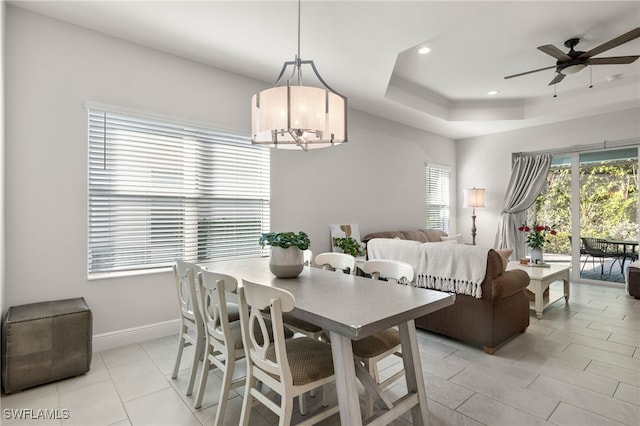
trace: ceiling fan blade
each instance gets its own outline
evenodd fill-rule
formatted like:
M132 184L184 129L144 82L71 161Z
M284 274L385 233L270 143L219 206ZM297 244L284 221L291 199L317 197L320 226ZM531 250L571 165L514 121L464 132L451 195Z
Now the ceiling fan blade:
M572 58L555 46L553 45L546 45L538 47L539 50L559 60L564 61L568 61L572 59Z
M550 69L556 68L556 66L554 64L553 66L542 68L534 70L521 73L508 76L504 77L504 79L508 79L525 75L533 73Z
M589 65L617 64L629 64L640 58L640 54L635 56L610 57L600 58L589 58Z
M636 38L640 37L640 26L622 35L600 45L580 55L578 58L589 58L605 51L613 48L630 41Z
M553 80L547 85L552 85L556 84L560 82L564 79L565 75L561 73L557 73Z

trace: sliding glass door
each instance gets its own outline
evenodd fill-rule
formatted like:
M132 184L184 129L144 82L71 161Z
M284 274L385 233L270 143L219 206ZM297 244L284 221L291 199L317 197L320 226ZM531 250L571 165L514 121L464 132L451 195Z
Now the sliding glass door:
M555 227L558 231L545 246L545 262L572 262L573 279L606 281L624 283L623 267L637 257L639 232L638 173L638 147L626 148L554 155L546 186L534 204L527 213L529 224L534 222Z

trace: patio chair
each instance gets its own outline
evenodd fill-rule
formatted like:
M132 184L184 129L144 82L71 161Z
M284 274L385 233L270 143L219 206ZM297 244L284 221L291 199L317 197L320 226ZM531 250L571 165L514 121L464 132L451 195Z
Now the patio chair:
M582 237L583 242L586 254L592 257L592 265L596 266L594 260L596 258L600 259L601 271L600 277L602 277L604 270L604 264L606 259L611 258L613 260L610 266L609 275L616 260L617 260L622 268L622 258L624 257L624 253L616 248L618 246L612 247L605 239Z

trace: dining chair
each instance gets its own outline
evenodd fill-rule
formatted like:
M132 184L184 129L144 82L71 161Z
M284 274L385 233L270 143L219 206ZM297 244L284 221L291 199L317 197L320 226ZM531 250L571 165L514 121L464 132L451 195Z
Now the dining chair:
M232 321L228 311L230 305L227 301L227 296L235 293L239 284L235 277L202 269L197 276L197 280L200 290L200 300L205 332L205 346L202 371L195 406L196 410L201 407L209 372L213 368L219 368L223 376L214 424L219 425L223 424L229 394L231 389L242 386L245 382L245 376L233 379L236 361L245 357L241 331L241 324L239 320ZM272 340L273 336L272 326L270 320L265 320L266 330ZM285 326L284 335L286 339L292 338L294 333ZM264 337L258 333L257 338L260 343Z
M333 252L325 252L317 255L315 259L315 264L325 269L332 268L337 271L347 272L351 274L355 274L355 264L356 266L355 257L348 254Z
M248 426L253 399L257 400L279 416L279 425L290 425L293 411L293 399L324 385L335 381L331 348L329 344L316 339L302 337L285 340L282 313L292 311L295 306L295 298L291 293L284 290L243 280L243 285L238 290L242 335L247 361L247 373L240 422L243 426ZM338 412L338 405L322 411L303 422L306 424L314 424ZM267 335L264 310L268 310L273 327L273 341L269 337L260 342L256 334ZM279 403L271 399L255 387L257 381L261 382L280 396Z
M188 346L195 346L194 354L191 366L191 370L186 395L191 395L193 391L197 368L203 352L205 343L204 325L198 301L198 292L195 280L195 275L202 270L197 265L179 260L176 260L173 268L181 316L181 321L180 332L178 342L178 350L172 375L172 379L176 379L179 371L184 348Z
M234 379L235 364L237 360L244 358L244 349L242 343L239 321L230 321L227 309L226 294L236 291L238 283L234 277L205 270L198 272L197 278L201 293L201 310L205 332L205 349L200 379L195 405L196 410L201 407L208 377L211 367L219 368L223 375L214 423L215 426L223 424L230 390L243 385L245 381L245 376Z
M616 261L617 260L620 265L622 270L622 258L625 254L616 248L612 248L606 239L582 237L586 253L592 257L592 264L595 268L594 259L596 258L600 258L601 274L601 278L604 272L604 267L605 259L612 258L613 260L610 266L609 274L611 272L612 268Z
M305 249L307 250L303 250L303 254L304 264L306 266L312 266L313 258L313 252L309 249Z
M381 382L378 366L378 362L392 355L402 357L401 350L401 341L399 333L395 328L390 328L383 331L352 342L354 357L357 361L362 362L369 373L380 387L383 390L405 374L403 368ZM382 259L366 260L361 268L365 274L370 274L372 278L376 280L383 278L399 284L407 284L412 282L414 277L414 268L409 264L401 261ZM373 398L366 390L366 397L365 418L370 417L373 413Z

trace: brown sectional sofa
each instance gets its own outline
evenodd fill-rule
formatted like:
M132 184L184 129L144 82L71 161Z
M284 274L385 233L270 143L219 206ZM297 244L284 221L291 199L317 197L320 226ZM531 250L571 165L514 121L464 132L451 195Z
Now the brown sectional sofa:
M529 301L524 291L529 283L529 275L521 270L505 271L502 257L492 248L488 254L486 276L481 285L482 295L480 299L464 294L456 294L456 300L453 305L416 319L416 327L481 346L486 353L493 354L497 347L516 335L525 331L529 324ZM441 230L427 229L429 230L386 232L379 232L366 235L363 241L368 241L373 238L392 238L409 239L425 242L433 242L440 241L440 236L447 235Z

